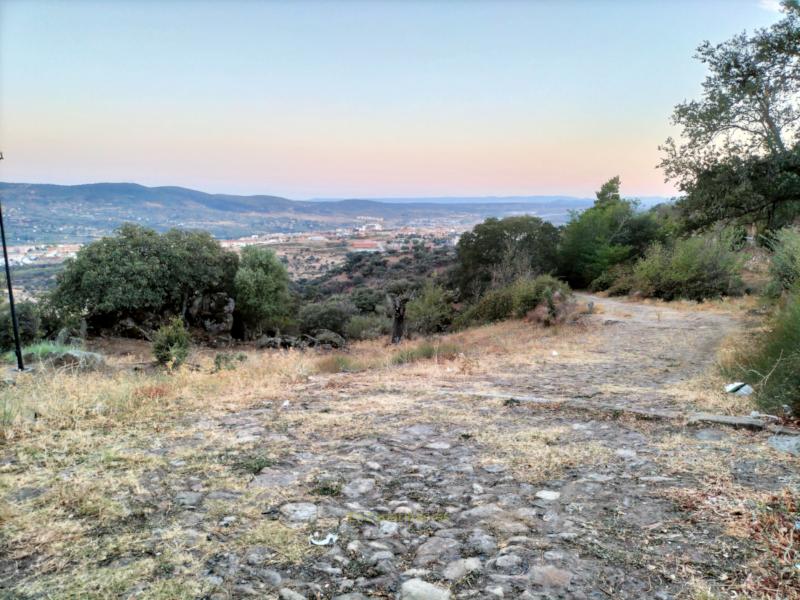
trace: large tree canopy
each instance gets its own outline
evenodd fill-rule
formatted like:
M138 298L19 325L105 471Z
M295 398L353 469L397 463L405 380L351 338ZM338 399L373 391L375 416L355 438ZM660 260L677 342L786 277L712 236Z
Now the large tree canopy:
M683 206L690 225L701 228L719 219L732 220L743 217L773 226L783 204L797 201L796 164L797 145L800 140L800 5L797 0L785 0L785 17L770 28L756 30L752 35L743 33L715 46L707 41L698 47L696 56L708 69L701 97L677 105L672 121L681 128L681 140L668 139L662 147L664 155L661 165L668 179L674 181L685 195Z
M568 224L564 228L559 251L559 272L574 287L585 287L615 265L643 255L645 249L655 238L658 232L658 224L653 214L640 212L636 202L620 197L620 177L614 177L602 185L597 193L594 205L585 211L573 213Z
M256 335L268 330L278 330L284 323L290 312L289 276L286 269L272 250L256 246L248 246L242 250L240 266L235 276L235 292L236 308L249 335Z
M493 281L501 285L518 276L550 273L555 270L559 235L557 227L534 216L517 216L502 219L490 218L461 236L457 246L458 266L456 273L457 284L463 295L477 297L491 285Z
M82 248L74 259L68 260L59 278L51 299L55 308L61 311L86 317L90 325L107 326L125 318L150 313L161 316L167 313L182 314L189 299L196 294L219 292L231 293L238 262L236 255L223 249L208 233L173 230L161 235L153 230L130 224L126 224L119 228L114 236L105 237Z

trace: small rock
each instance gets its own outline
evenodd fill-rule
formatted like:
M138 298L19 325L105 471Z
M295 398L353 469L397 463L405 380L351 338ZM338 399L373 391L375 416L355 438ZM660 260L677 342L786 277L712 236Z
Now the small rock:
M443 571L444 578L453 581L458 581L470 573L481 570L481 563L479 559L472 557L474 558L460 559L450 562Z
M451 447L449 443L439 441L437 442L432 442L425 445L424 447L428 449L441 450L446 450Z
M493 473L493 474L505 472L507 470L507 466L502 464L497 463L488 464L483 466L483 470L489 473Z
M369 562L372 564L376 564L380 562L394 559L394 554L390 551L386 550L382 550L372 554Z
M465 511L460 515L459 519L484 519L495 516L504 512L502 508L495 504L488 504L484 505L481 505Z
M412 579L403 583L401 589L401 600L451 600L451 594L449 590L442 588L426 582L420 579Z
M318 510L315 504L304 502L298 503L287 503L280 508L280 512L290 521L301 522L311 521L317 519Z
M461 546L458 541L450 538L438 537L431 537L417 549L415 561L415 565L420 566L424 566L432 562L439 560L446 560L452 558L456 551Z
M249 487L262 488L284 487L292 485L298 480L298 475L291 472L268 468L264 468L249 484Z
M533 567L530 574L532 581L538 585L545 587L562 588L569 586L573 575L568 571L549 565L544 566L537 566Z
M546 501L554 501L560 499L560 493L555 491L547 490L540 490L535 494L536 498Z
M800 436L775 435L768 438L767 442L773 449L791 454L795 456L800 456Z
M485 554L491 554L496 550L497 546L495 538L484 531L480 529L472 530L472 532L467 540L467 547L478 553Z
M394 521L380 521L378 531L380 536L385 537L389 537L394 535L398 533L399 527L399 523Z
M500 556L494 561L494 565L498 570L505 571L512 571L518 568L522 563L522 559L517 555L512 553Z
M346 496L352 498L367 494L373 491L375 487L375 479L360 478L359 479L355 479L350 482L342 489L342 493Z
M268 585L272 587L277 587L281 584L282 580L280 573L271 569L265 568L257 570L257 574L260 579Z
M306 597L290 589L286 588L281 588L279 592L279 596L281 600L307 600Z
M189 491L182 491L177 493L175 497L175 501L179 504L186 507L195 507L201 503L203 497L202 493Z

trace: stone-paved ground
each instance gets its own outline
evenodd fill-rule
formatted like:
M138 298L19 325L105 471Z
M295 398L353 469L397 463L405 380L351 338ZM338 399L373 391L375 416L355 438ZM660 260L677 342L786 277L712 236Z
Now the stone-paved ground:
M141 503L148 548L153 554L178 553L201 563L197 573L205 598L304 598L437 600L447 598L522 598L625 599L690 597L694 579L724 587L743 578L750 545L735 534L736 515L757 495L798 485L798 460L767 447L768 434L719 429L687 429L677 421L642 422L619 415L508 403L480 395L485 392L533 395L546 398L598 398L627 407L676 408L671 387L703 372L713 359L715 346L735 325L728 317L601 300L605 309L578 351L542 349L541 356L500 359L492 376L463 374L438 387L435 382L409 381L406 387L348 375L312 380L292 403L274 403L221 418L187 423L184 436L153 441L149 453L161 461L141 478L139 495L129 501ZM120 595L147 594L147 581Z

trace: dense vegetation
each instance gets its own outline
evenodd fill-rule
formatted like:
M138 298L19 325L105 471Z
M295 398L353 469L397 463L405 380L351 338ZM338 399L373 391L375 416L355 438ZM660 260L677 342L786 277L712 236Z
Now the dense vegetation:
M216 240L208 233L173 230L163 234L139 226L127 224L121 227L114 236L107 237L83 247L76 257L67 261L63 272L58 276L57 285L49 300L54 310L63 315L64 319L84 318L92 329L111 327L127 318L146 322L154 317L161 319L169 315L184 315L193 296L210 293L232 291L239 258L233 253L224 251Z

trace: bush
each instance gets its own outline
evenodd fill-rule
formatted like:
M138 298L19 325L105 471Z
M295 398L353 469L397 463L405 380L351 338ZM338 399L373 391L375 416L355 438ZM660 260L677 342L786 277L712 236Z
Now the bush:
M433 334L445 331L451 322L453 312L448 294L444 288L428 281L419 294L408 303L406 310L406 317L410 331L425 334Z
M738 358L736 367L728 369L730 376L749 382L756 391L756 400L765 411L781 414L783 405L789 406L794 416L800 416L800 292L796 288L783 307L779 309L760 339Z
M237 367L237 362L240 363L247 361L247 354L239 352L235 354L227 353L217 353L214 358L214 367L213 372L219 372L227 370L235 370Z
M743 286L740 274L742 263L741 259L731 248L729 236L725 234L700 236L678 240L671 246L665 245L657 242L650 247L645 256L635 264L631 278L631 287L645 296L670 300L681 298L700 301L705 299L727 295L738 295L742 293Z
M590 285L603 286L606 282L602 277L615 265L628 263L643 255L647 247L659 234L659 224L655 213L639 211L637 202L623 199L619 193L620 180L617 176L605 183L597 193L594 205L585 211L573 213L564 229L559 249L559 272L573 287L584 287ZM607 282L607 288L612 282Z
M779 231L767 240L767 244L773 252L770 267L770 271L774 284L779 291L788 290L800 282L800 231L787 228Z
M375 313L367 315L354 315L348 322L345 328L345 338L355 340L364 340L375 339L389 333L391 328L391 320L387 317Z
M153 230L129 224L119 228L113 236L103 238L82 248L74 259L68 259L50 298L53 312L63 317L85 317L90 326L102 327L111 326L128 317L136 319L145 314L161 316L166 313L183 314L193 295L221 292L231 294L238 261L236 254L225 250L209 233L172 230L162 235Z
M304 333L312 334L318 330L326 329L344 336L346 332L346 326L350 319L356 312L355 307L344 299L332 299L325 302L305 305L299 312L298 319L300 330Z
M403 349L399 351L392 356L391 363L395 365L400 365L427 359L446 360L451 360L457 357L461 353L461 349L455 344L446 342L442 343L426 342L414 347Z
M508 286L487 292L476 304L470 307L457 317L454 324L458 327L464 327L477 323L489 323L514 317L519 318L523 317L542 303L552 303L558 294L565 299L572 293L566 284L548 275L542 275L532 279L521 279Z
M158 329L154 335L152 345L153 355L159 364L166 365L172 368L177 368L184 363L189 354L190 344L190 337L189 333L180 317L174 317L171 321Z
M247 333L246 337L256 337L266 330L275 331L286 324L290 309L289 277L285 267L271 250L255 246L247 246L242 251L240 265L234 279L236 310Z
M38 307L35 303L27 301L15 303L15 305L18 327L22 345L28 345L34 342L40 338L40 317ZM0 310L0 351L12 350L15 346L13 327L10 310L10 305L6 304Z
M478 297L494 283L503 285L521 276L528 276L555 271L557 264L558 229L550 223L533 216L515 216L502 219L490 218L461 236L457 246L458 264L453 274L454 282L461 292L462 297Z
M374 312L384 302L384 294L379 290L367 287L361 287L354 289L350 296L350 300L359 312L366 315Z

